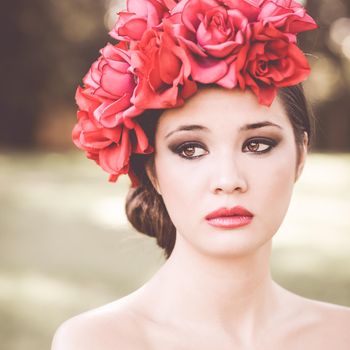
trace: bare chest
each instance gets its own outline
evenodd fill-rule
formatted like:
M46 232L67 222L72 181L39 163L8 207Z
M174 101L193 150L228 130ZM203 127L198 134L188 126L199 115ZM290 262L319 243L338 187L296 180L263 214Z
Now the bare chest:
M277 339L265 339L260 342L253 341L250 345L245 345L218 338L210 338L205 335L199 338L180 337L176 339L159 339L147 340L142 347L129 350L165 350L163 349L172 350L211 350L215 349L226 350L278 350L282 349L287 350L328 350L333 348L339 350L349 350L350 346L348 341L341 341L338 339L329 339L325 340L321 335L316 338L299 336L292 339L287 339L283 340Z
M331 349L344 350L350 350L350 337L347 333L342 331L338 332L333 330L332 327L312 327L287 331L278 327L272 332L267 332L243 341L232 337L219 335L214 332L173 332L170 330L155 329L144 333L143 346L138 349L129 349L132 350L165 350L211 350L215 349L226 350L304 350L327 350Z

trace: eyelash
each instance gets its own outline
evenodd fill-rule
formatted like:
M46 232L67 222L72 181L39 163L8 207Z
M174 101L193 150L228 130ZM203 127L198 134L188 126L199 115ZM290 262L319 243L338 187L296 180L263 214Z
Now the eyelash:
M271 146L265 150L261 151L255 151L257 152L251 151L256 155L262 155L262 154L270 152L273 148L277 146L278 142L276 140L261 138L256 138L248 140L244 145L244 148L251 143L263 144L266 145ZM185 156L181 153L188 148L199 148L206 149L200 143L194 142L186 142L175 148L174 152L180 156L181 157L188 160L196 159L201 157L204 155L195 156L191 157Z

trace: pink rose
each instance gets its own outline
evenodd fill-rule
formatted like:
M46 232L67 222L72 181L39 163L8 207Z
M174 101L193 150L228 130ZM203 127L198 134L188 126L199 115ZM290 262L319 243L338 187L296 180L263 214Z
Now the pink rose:
M178 2L182 0L160 0L170 11L176 6Z
M135 77L130 71L130 53L124 49L124 42L116 46L109 44L100 51L102 55L97 61L93 63L89 71L83 80L85 88L81 94L78 103L85 103L83 98L95 101L95 106L93 114L97 121L106 127L113 127L122 122L124 118L141 114L144 110L137 109L131 104L130 100L136 86Z
M240 54L240 50L247 40L246 31L248 20L239 10L230 8L223 5L224 1L214 0L187 0L189 1L179 3L170 19L173 24L173 30L178 39L182 41L187 47L187 51L192 67L192 76L194 80L203 83L214 83L230 88L234 87L236 84L235 62ZM182 13L176 13L182 5L183 6Z
M140 153L145 154L153 152L153 148L149 146L147 138L143 130L134 120L130 119L125 123L112 128L107 128L98 123L94 117L88 111L80 110L77 115L78 117L78 123L73 127L72 136L73 141L77 147L85 151L88 158L93 160L110 174L110 181L115 182L120 174L129 174L133 184L133 186L137 185L135 177L130 171L129 166L130 155L133 153ZM77 89L77 100L81 92L81 88Z
M136 41L141 39L144 32L148 29L158 26L161 22L163 18L167 16L168 8L167 6L174 6L173 1L167 0L127 0L127 11L119 12L119 18L115 26L109 34L115 39L123 41Z
M296 42L296 34L304 31L316 29L317 25L311 16L306 13L306 9L302 5L295 1L291 0L266 0L262 6L261 11L258 18L260 20L265 24L269 22L274 24L273 25L277 28L285 33L292 34L288 36L292 42Z
M250 22L256 21L260 11L260 7L262 3L267 0L217 0L216 6L222 6L233 10L237 10L241 12ZM190 0L180 0L176 6L171 10L171 14L179 13L183 12L184 8Z
M138 109L157 109L181 106L185 99L191 96L197 91L197 87L196 83L189 79L191 71L191 66L184 49L178 44L169 31L168 23L164 22L164 31L148 30L144 35L142 39L131 53L132 64L134 73L138 78L138 85L131 100Z
M240 11L249 21L249 22L253 22L256 21L259 14L261 5L263 4L265 0L221 0L221 2L231 9L236 9Z
M295 85L306 79L310 72L310 68L306 58L301 50L295 44L290 42L287 36L278 30L271 24L264 25L260 22L253 25L252 30L252 37L255 40L250 44L246 46L247 56L241 67L239 67L238 80L240 87L244 90L248 85L258 97L259 103L270 106L277 93L277 88L288 86Z

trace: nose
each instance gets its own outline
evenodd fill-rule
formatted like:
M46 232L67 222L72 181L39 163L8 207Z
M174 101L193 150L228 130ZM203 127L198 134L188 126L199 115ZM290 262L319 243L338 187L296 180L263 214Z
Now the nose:
M247 178L243 170L243 166L239 159L233 159L233 157L226 157L216 161L213 171L211 181L211 192L217 194L222 193L231 194L236 191L241 192L246 192L248 188Z

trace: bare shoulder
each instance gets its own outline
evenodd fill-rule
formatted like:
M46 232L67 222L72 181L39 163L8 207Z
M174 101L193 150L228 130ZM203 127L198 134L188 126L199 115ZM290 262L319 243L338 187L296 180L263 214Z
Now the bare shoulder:
M319 316L321 320L325 321L327 323L333 322L338 329L346 329L349 333L350 321L350 307L335 304L314 300L306 299L309 303L309 308L315 312L315 314Z
M61 324L55 332L52 342L51 350L98 350L102 349L107 350L112 349L116 350L121 349L129 350L140 349L146 349L143 335L144 331L142 324L130 308L127 301L127 296L116 301L94 309L85 312L71 318Z
M310 299L302 298L300 313L300 323L299 334L303 334L305 337L304 339L310 344L310 348L317 348L318 350L334 348L338 350L344 350L349 349L350 339L350 308L348 307L329 303Z

